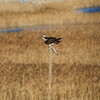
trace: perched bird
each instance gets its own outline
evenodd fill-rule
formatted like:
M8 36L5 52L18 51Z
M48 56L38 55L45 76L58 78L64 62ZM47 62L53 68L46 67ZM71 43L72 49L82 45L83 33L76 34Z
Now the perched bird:
M42 35L42 37L46 45L47 44L49 47L49 49L52 49L55 54L56 52L57 56L58 54L54 48L52 46L55 44L57 44L61 42L61 40L60 42L61 38L51 37L46 37L46 35Z
M50 37L46 37L46 35L42 35L42 37L44 41L47 45L51 45L51 46L55 44L57 44L61 42L60 39L62 38Z

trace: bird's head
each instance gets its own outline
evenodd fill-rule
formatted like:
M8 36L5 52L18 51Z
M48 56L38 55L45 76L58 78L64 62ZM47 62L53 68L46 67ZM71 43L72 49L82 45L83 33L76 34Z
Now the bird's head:
M42 35L42 39L44 37L46 37L46 35Z
M43 35L41 36L43 40L47 40L45 39L46 35Z

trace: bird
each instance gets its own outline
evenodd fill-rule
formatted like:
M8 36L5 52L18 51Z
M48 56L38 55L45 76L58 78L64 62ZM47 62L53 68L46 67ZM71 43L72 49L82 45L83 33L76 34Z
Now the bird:
M54 44L58 44L62 41L59 41L63 38L50 37L45 36L47 35L42 35L42 39L45 41L43 42L49 46L49 50L50 48L57 56L58 54L54 48L52 47Z
M51 37L46 37L46 35L42 35L42 37L45 43L46 44L50 46L50 45L53 46L55 44L59 44L61 41L60 42L61 38Z

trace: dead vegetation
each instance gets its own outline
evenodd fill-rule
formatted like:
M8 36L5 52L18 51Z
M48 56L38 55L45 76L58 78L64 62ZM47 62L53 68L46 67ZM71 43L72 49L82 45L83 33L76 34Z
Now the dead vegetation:
M5 100L47 100L48 86L48 48L44 43L43 45L43 40L42 40L40 35L45 34L49 36L53 36L62 37L62 43L55 47L59 54L57 57L54 53L53 56L53 71L52 92L52 100L99 100L99 89L100 77L99 79L100 73L100 42L99 44L100 38L100 33L99 29L100 25L95 24L97 25L70 25L60 28L62 27L51 29L41 30L30 32L32 31L26 31L18 33L4 34L0 34L0 88L0 99Z
M27 4L22 5L18 2L12 5L10 4L0 5L0 28L18 27L22 26L43 25L51 25L56 24L65 25L61 27L45 29L30 31L23 31L18 33L4 34L0 34L0 100L47 100L48 90L48 47L44 44L41 38L42 33L48 36L56 36L62 38L62 43L55 47L59 54L57 57L54 53L53 56L53 69L52 92L52 100L99 100L100 96L99 90L100 86L100 42L100 25L96 23L100 23L100 15L97 13L92 14L88 14L76 13L75 11L77 8L93 6L100 6L100 0L85 0L78 0L81 2L77 2L77 0L72 0L68 1L64 0L63 2L57 3L49 3L39 6ZM93 24L86 24L88 23L95 23ZM80 23L84 23L83 25Z
M62 24L79 23L100 23L100 14L96 13L92 14L86 13L88 14L79 13L75 10L78 8L90 7L95 6L100 6L100 2L99 0L95 0L95 3L94 0L79 0L79 2L76 1L78 0L72 0L68 1L64 1L56 3L49 3L38 6L30 3L24 4L17 2L17 3L1 5L0 3L0 26L1 28L6 27L6 28L13 27L29 26L36 25L45 25Z

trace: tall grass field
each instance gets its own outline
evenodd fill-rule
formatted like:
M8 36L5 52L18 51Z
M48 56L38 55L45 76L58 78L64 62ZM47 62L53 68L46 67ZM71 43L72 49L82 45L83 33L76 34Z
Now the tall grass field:
M24 27L36 25L55 25L62 24L60 25L66 24L70 24L81 23L85 24L90 23L100 23L100 14L96 13L87 13L85 14L78 12L77 11L78 8L91 7L95 7L100 6L100 0L68 0L64 0L64 1L52 3L53 2L49 2L45 4L41 5L37 5L30 2L26 3L14 2L10 3L0 4L0 29L7 27L5 28Z
M53 52L53 60L52 65L53 69L52 82L52 100L99 100L100 98L99 92L100 84L100 33L99 35L100 31L99 29L100 25L69 25L71 26L67 26L60 28L58 28L35 31L31 32L32 31L27 31L18 33L4 34L0 34L0 67L0 99L3 100L47 100L48 94L48 75L49 69L48 60L49 52L48 47L44 44L42 39L41 38L41 34L45 34L48 36L57 36L62 38L62 43L56 46L55 47L59 54L57 57Z
M54 3L48 3L41 5L36 5L25 3L24 4L17 2L11 6L11 3L4 4L0 4L0 30L3 29L27 27L33 27L33 25L39 26L42 25L50 25L50 27L46 29L28 30L23 31L19 32L5 33L0 33L0 100L48 100L48 88L49 80L48 82L49 64L49 50L47 45L46 45L41 37L44 33L47 36L59 37L62 38L62 42L58 45L54 45L54 47L58 53L58 55L52 52L52 73L51 96L51 100L100 100L100 23L100 14L98 13L89 14L89 13L84 14L82 13L76 13L75 11L77 8L93 6L100 6L100 1L98 0L83 0L73 0L65 1Z

